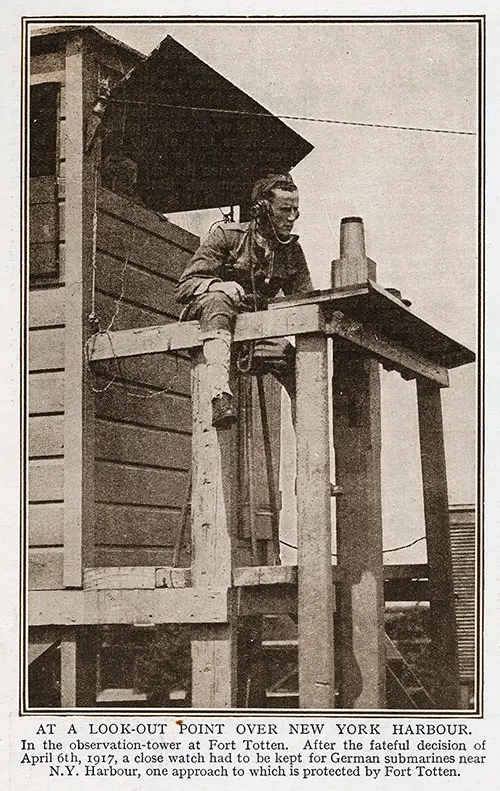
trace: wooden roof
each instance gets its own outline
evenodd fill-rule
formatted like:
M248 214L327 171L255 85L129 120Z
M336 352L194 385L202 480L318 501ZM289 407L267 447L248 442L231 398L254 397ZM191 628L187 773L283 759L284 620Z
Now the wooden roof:
M150 55L146 56L93 26L63 25L34 30L30 35L31 53L48 52L63 47L68 37L79 35L86 37L93 49L106 49L124 58L128 75L114 87L105 116L106 131L103 154L120 151L137 163L139 195L146 207L163 213L248 203L251 187L256 180L267 173L288 171L310 152L313 146L265 108L168 35Z
M113 91L107 114L107 124L113 131L108 143L112 151L118 143L126 155L138 163L138 184L141 197L147 206L160 212L188 210L247 203L253 182L266 173L288 171L312 150L313 146L263 107L168 35L145 61L141 62Z

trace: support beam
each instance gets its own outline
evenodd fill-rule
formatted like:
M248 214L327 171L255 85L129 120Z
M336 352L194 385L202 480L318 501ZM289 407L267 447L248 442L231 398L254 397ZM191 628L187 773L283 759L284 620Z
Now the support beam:
M333 408L336 483L342 487L344 494L336 503L338 562L346 576L338 597L340 683L342 708L376 709L385 707L384 595L384 576L382 546L381 489L381 451L380 390L378 364L336 342L334 346Z
M199 347L203 340L197 320L100 334L95 336L89 345L88 354L91 361L110 359ZM264 338L281 337L308 332L319 332L324 324L319 306L315 303L281 311L261 311L253 313L245 313L238 316L234 336L235 342Z
M93 542L94 474L94 395L91 389L91 375L82 353L85 345L88 316L91 310L92 246L92 219L94 203L95 176L99 153L94 151L85 155L83 149L83 129L85 112L93 98L91 85L96 72L85 52L81 36L69 38L66 46L65 67L67 96L72 98L66 104L65 139L66 177L65 186L65 209L63 235L65 246L64 299L65 303L64 420L64 528L63 581L65 587L81 587L84 568L92 565Z
M60 658L61 666L60 670L61 704L61 708L71 709L76 707L77 693L77 646L76 629L66 629L61 637L60 650Z
M300 708L326 709L334 707L333 599L331 556L330 459L330 438L328 400L327 339L323 334L307 334L296 337L297 402L296 421L297 451L297 526L298 548L298 627Z
M434 698L441 709L459 709L460 698L457 635L453 582L448 499L440 387L421 381L417 381L417 398L426 532L429 581L429 595L431 611L431 637L435 662L434 670L436 679Z
M200 352L194 362L192 372L193 441L192 488L192 583L194 592L203 593L231 587L232 554L231 513L233 506L232 490L236 471L227 464L231 454L231 432L218 432L212 427L211 388L209 370ZM224 708L236 705L236 630L231 606L228 623L217 626L212 624L194 636L191 642L192 670L192 708Z
M386 337L382 331L345 315L340 311L334 311L333 315L325 324L325 330L328 334L337 336L350 342L366 353L375 358L388 368L396 370L406 378L424 377L445 387L449 387L449 380L448 373L445 367L408 348L402 343Z
M97 637L95 629L69 628L63 630L60 645L61 677L61 708L73 709L79 707L94 707L96 702L97 658Z
M189 624L212 622L220 624L226 623L228 618L227 590L225 586L222 590L185 588L165 588L152 589L74 590L50 590L30 591L29 602L29 626L64 625L127 624L148 625L172 623Z

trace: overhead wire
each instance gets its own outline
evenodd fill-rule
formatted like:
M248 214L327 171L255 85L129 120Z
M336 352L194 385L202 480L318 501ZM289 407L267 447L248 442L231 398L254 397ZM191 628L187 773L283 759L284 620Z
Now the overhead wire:
M426 127L369 122L350 121L326 118L273 113L265 113L222 108L204 107L138 100L112 98L109 103L150 107L160 107L185 111L214 113L261 118L287 120L360 127L422 132L466 136L477 136L475 131L443 129L434 127Z
M419 537L408 543L403 545L387 549L383 549L383 554L399 551L410 547L426 539L426 535ZM297 546L280 539L280 544L281 544L297 551ZM333 557L338 557L338 555L332 552L331 555Z

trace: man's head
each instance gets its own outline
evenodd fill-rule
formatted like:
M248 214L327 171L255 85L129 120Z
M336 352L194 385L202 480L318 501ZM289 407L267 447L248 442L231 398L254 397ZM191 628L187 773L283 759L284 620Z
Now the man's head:
M290 174L271 174L256 182L252 191L252 201L254 208L253 214L259 221L262 231L271 230L283 241L288 240L294 224L299 215L299 196L297 188ZM266 225L271 227L266 229Z

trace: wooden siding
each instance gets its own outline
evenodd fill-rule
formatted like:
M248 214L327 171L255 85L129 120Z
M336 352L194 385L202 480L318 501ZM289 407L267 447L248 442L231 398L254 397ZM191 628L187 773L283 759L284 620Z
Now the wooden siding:
M475 661L477 629L476 596L476 570L477 558L475 516L474 508L458 508L450 507L450 522L452 557L458 639L460 680L464 682L475 678Z
M187 495L191 461L190 361L188 355L158 354L117 362L100 363L96 367L96 398L95 450L96 515L95 519L95 566L170 565L177 537L182 507ZM179 319L179 307L175 300L175 284L198 244L198 239L159 216L108 190L100 189L98 201L96 276L96 311L102 328L125 329L163 324Z
M64 447L65 290L64 285L65 187L64 182L66 121L65 53L61 51L32 56L30 62L30 84L59 83L56 175L29 179L29 198L30 208L29 243L31 276L29 298L29 401L28 448L29 457L28 514L28 587L33 590L63 588Z
M29 404L28 441L29 467L28 492L29 507L28 524L28 584L31 589L56 589L62 587L64 478L64 287L59 287L31 290L29 294Z

